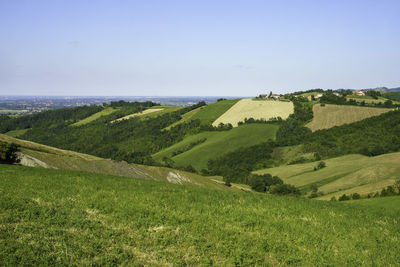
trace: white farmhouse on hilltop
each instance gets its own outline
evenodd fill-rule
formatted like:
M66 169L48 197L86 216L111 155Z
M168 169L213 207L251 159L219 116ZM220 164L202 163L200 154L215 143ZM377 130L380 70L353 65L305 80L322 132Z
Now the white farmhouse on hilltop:
M277 100L281 98L281 95L277 94L271 94L270 98L273 98Z

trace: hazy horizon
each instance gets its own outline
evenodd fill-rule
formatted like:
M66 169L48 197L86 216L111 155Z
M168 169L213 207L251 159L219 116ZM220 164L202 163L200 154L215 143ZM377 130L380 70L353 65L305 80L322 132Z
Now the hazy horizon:
M47 0L29 1L0 1L0 33L2 37L0 44L0 95L61 96L228 96L256 95L265 92L285 93L316 88L322 89L393 87L400 87L400 50L398 46L400 39L400 2L392 0L376 1L310 1L200 1L106 1L51 1Z

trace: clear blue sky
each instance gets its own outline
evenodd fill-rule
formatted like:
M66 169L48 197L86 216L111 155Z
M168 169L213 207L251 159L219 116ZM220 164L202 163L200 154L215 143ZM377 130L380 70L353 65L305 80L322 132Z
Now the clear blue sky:
M400 86L400 0L373 0L265 1L243 0L239 1L197 0L124 1L116 0L0 0L0 94L32 95L252 95L272 91L281 93L310 88L365 88L381 86L394 87Z

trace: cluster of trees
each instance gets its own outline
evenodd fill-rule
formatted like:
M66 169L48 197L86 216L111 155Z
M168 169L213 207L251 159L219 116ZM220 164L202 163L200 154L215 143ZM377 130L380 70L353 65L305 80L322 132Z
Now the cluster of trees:
M2 117L0 125L0 133L4 133L12 130L16 130L32 128L49 128L61 125L66 126L73 123L85 118L93 114L102 110L104 108L101 106L82 106L84 107L68 108L64 108L42 112L30 115L21 116L12 118L8 118Z
M372 90L368 90L367 92L366 90L366 95L372 97L373 99L377 99L381 96L382 96L381 92Z
M353 99L347 99L345 94L342 93L340 96L336 96L331 90L327 90L324 94L320 99L320 103L327 104L345 105L366 106L374 107L389 108L395 108L400 107L400 105L395 104L390 100L385 101L383 104L381 102L375 103L367 103L364 101L359 102ZM379 92L371 91L367 91L367 94L369 94L373 97L377 99L380 94Z
M251 171L257 168L267 167L269 165L266 165L269 159L271 159L271 154L276 144L271 140L260 144L245 148L240 148L232 152L223 155L215 159L209 160L207 166L209 170L202 170L202 173L206 175L219 175L224 177L224 179L233 182L243 183L248 184Z
M274 194L281 195L295 195L297 196L301 194L299 190L299 189L292 185L288 184L284 184L284 182L277 176L273 176L269 174L259 175L258 175L253 174L249 176L249 184L254 191Z
M305 137L302 141L306 152L316 152L323 157L332 156L336 156L355 153L360 153L369 156L374 156L387 153L400 151L400 109L383 114L379 116L373 117L354 123L317 131Z
M296 145L302 143L302 141L312 133L310 129L303 126L309 121L313 118L312 106L307 103L302 103L298 101L294 101L294 113L290 115L288 119L282 122L280 127L277 132L276 139L277 144L280 146Z
M134 113L158 104L150 102L130 102L119 101L109 104L114 108L118 107L117 111L109 115L104 116L88 124L75 127L71 127L63 121L53 124L51 128L44 124L37 124L23 135L22 138L40 143L71 150L117 160L124 160L131 163L135 163L152 165L156 164L150 155L181 140L188 134L194 134L206 130L225 130L209 125L201 125L199 120L195 120L179 124L168 130L163 130L168 126L180 120L185 113L206 104L200 101L198 104L186 107L173 112L163 114L156 117L151 117L144 119L137 117L112 123L108 123L119 117ZM34 115L44 114L43 117L48 113L54 113L54 111L40 113ZM65 109L70 112L81 108L75 108L73 109ZM100 107L92 107L98 111ZM81 119L87 117L82 115Z
M283 122L283 121L281 117L274 117L267 120L263 118L259 119L249 118L245 118L244 121L237 122L239 126L245 124L261 123L264 124L279 124Z
M18 156L17 153L19 150L19 146L13 143L8 143L0 141L0 163L12 164L17 163L20 161Z
M400 101L400 92L386 92L382 95L386 98L393 101Z
M275 185L279 185L283 184L283 181L277 176L273 176L269 174L259 175L254 174L249 176L249 184L254 191L261 192L267 192L269 191L271 186Z
M307 197L312 198L314 198L319 197L324 195L325 194L321 191L318 191L318 187L315 185L311 185L311 194Z
M323 93L324 91L323 89L317 88L316 89L312 89L305 91L298 91L291 94L291 95L295 96L297 95L301 95L307 93L312 93L316 92L319 93Z
M331 198L331 201L337 201L337 200L341 201L352 200L350 199L355 200L363 198L370 198L383 197L400 195L400 179L398 179L395 183L394 185L383 188L380 192L372 193L369 194L365 196L361 196L360 194L356 193L349 195L344 194L337 199L334 197Z

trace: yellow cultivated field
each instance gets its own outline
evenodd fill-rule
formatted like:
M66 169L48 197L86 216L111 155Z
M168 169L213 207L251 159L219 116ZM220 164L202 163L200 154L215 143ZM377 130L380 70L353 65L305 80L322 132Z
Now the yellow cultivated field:
M292 102L287 102L271 100L263 100L243 99L239 101L217 119L213 122L213 126L218 126L221 122L225 124L230 123L235 127L238 126L238 122L246 120L244 119L246 118L263 119L267 120L274 117L280 117L285 120L288 116L294 112L294 107Z
M314 117L312 121L306 125L309 128L313 131L315 131L323 129L327 129L332 127L355 122L374 116L377 116L392 110L393 109L381 108L363 107L355 106L333 105L328 104L324 106L317 104L313 108Z
M126 120L134 117L141 116L152 113L160 111L164 110L162 109L164 108L160 108L156 109L147 109L141 112L136 113L125 116L121 118L117 119L111 122L118 122L116 121Z

